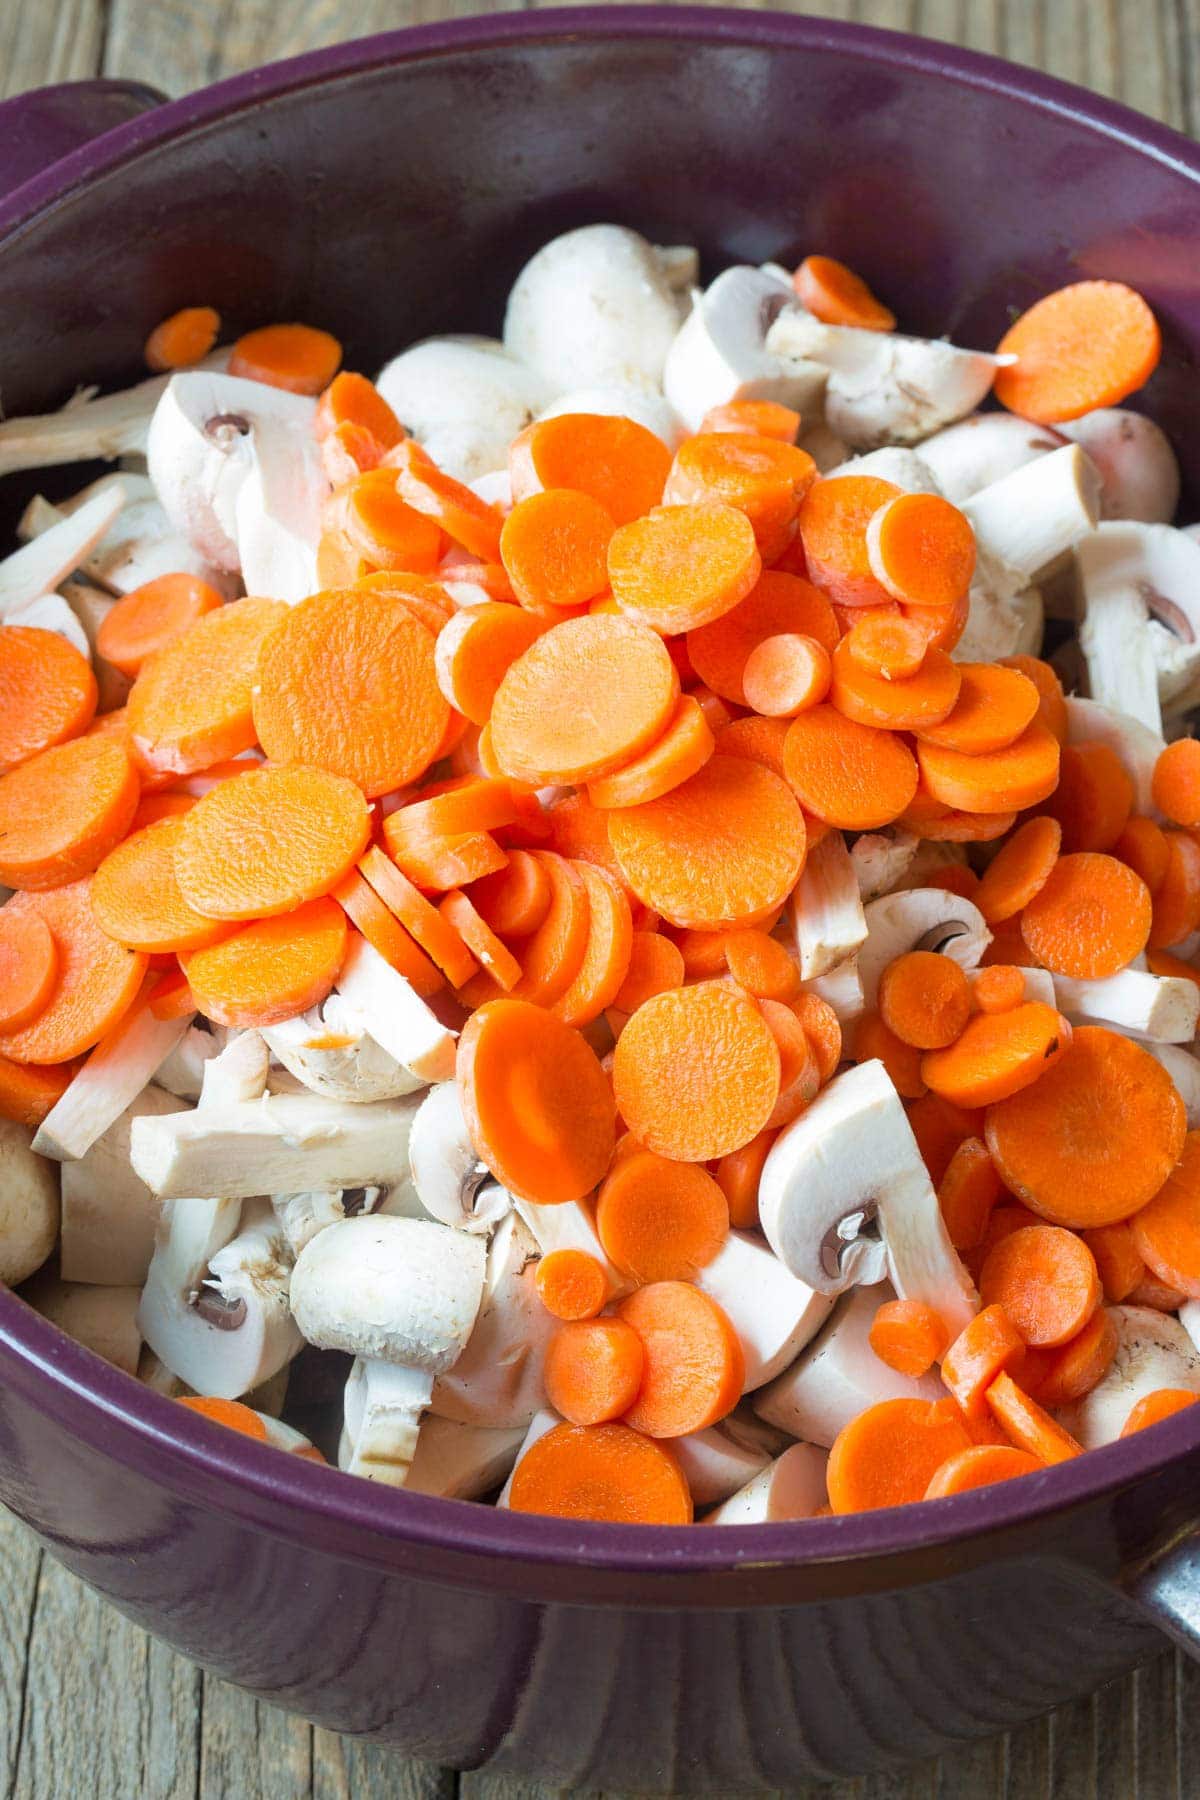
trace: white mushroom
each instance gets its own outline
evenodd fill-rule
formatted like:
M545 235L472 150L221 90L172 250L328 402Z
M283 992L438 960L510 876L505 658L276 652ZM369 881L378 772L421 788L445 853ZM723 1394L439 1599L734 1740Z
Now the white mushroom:
M1072 745L1095 742L1104 743L1112 749L1135 785L1135 812L1156 818L1160 816L1151 796L1154 767L1166 744L1162 734L1143 722L1097 701L1068 695L1066 700L1068 743Z
M197 1101L201 1095L204 1065L217 1057L223 1047L224 1033L217 1035L191 1024L184 1036L177 1043L156 1072L155 1079L157 1085L184 1100Z
M411 1073L426 1083L452 1079L455 1066L455 1037L405 979L363 938L355 934L338 979L337 990L344 1004L345 1015Z
M746 1421L732 1417L716 1426L672 1440L671 1448L684 1474L696 1509L715 1506L745 1486L771 1462L772 1450L766 1447L770 1434L768 1428L758 1424L758 1431L746 1430Z
M9 621L10 615L50 592L79 568L93 547L102 538L122 509L125 497L121 483L94 495L77 511L0 561L0 621Z
M217 1054L205 1062L201 1072L201 1103L205 1109L225 1104L242 1104L258 1100L266 1091L269 1057L265 1041L257 1031L245 1030L229 1033Z
M84 1156L144 1090L163 1061L188 1030L188 1017L164 1020L155 1017L148 1004L134 1007L92 1053L37 1129L33 1148L39 1153L63 1161Z
M825 421L854 448L866 450L894 444L914 444L975 409L990 390L997 369L1010 359L955 347L947 342L824 324L797 306L782 310L767 334L767 349L772 355L814 362L829 370L824 403Z
M128 1374L137 1375L142 1344L138 1321L139 1289L135 1286L91 1286L65 1281L43 1269L22 1291L21 1297L69 1337Z
M0 1283L15 1286L38 1270L52 1252L59 1231L60 1203L58 1171L53 1164L32 1151L30 1130L15 1122L0 1118Z
M346 1190L306 1191L271 1196L271 1205L293 1255L297 1255L318 1232L345 1218L385 1210L385 1203L390 1197L383 1188L373 1186ZM420 1216L415 1210L401 1210L401 1216Z
M831 478L845 476L868 476L887 481L907 493L940 495L941 490L934 472L924 460L923 449L914 450L898 446L886 446L849 459L827 472Z
M1127 521L1105 523L1076 547L1075 570L1079 638L1087 666L1091 697L1160 731L1162 712L1179 713L1200 701L1200 543L1167 525Z
M153 1254L160 1208L159 1200L137 1176L129 1160L133 1119L181 1112L185 1103L155 1084L147 1085L81 1157L62 1164L60 1268L67 1281L117 1286L144 1282Z
M96 459L113 460L145 451L152 415L171 378L164 375L139 383L132 388L95 398L95 390L76 396L56 413L10 418L0 423L0 475ZM228 351L215 353L206 366L224 366L228 359Z
M865 1009L864 990L856 956L851 956L827 973L806 983L807 990L826 1002L833 1010L841 1024L845 1027L861 1016Z
M812 1443L798 1443L787 1449L750 1482L707 1516L704 1524L730 1526L810 1518L827 1504L826 1474L827 1453Z
M262 1036L271 1053L309 1090L326 1097L358 1103L397 1098L420 1089L425 1083L386 1051L353 1020L341 994L331 994L322 1005L280 1024L263 1028Z
M268 1200L257 1199L245 1205L229 1200L183 1199L164 1204L158 1239L142 1293L138 1319L145 1339L165 1365L198 1393L229 1399L239 1398L281 1369L299 1350L302 1339L289 1310L288 1289L293 1257Z
M1088 1451L1117 1440L1136 1402L1160 1388L1183 1389L1200 1395L1200 1354L1182 1321L1152 1308L1124 1304L1107 1309L1117 1332L1117 1350L1113 1361L1099 1384L1073 1406L1063 1409L1058 1416L1066 1428Z
M193 574L213 585L229 599L236 591L236 581L207 562L183 536L173 529L147 475L117 473L103 476L70 498L53 504L40 495L30 501L18 525L17 534L24 542L37 537L78 510L88 499L119 484L126 497L120 513L80 566L83 575L115 594L124 594L160 576L180 572Z
M831 972L857 953L867 939L868 927L862 903L856 867L841 832L832 830L809 852L800 881L789 902L788 913L802 980L808 981Z
M741 1342L745 1361L744 1394L764 1386L793 1361L801 1349L818 1332L832 1308L833 1300L794 1275L755 1235L731 1229L716 1257L696 1274L695 1285L719 1304L732 1324Z
M867 1009L875 1009L879 979L887 967L900 956L914 950L932 950L946 955L966 971L977 967L993 935L975 904L943 888L905 888L869 902L864 911L869 932L857 958Z
M794 1437L829 1448L842 1428L871 1404L892 1398L944 1399L945 1391L936 1373L914 1378L898 1373L880 1360L870 1346L869 1333L877 1307L896 1296L886 1284L859 1287L842 1300L824 1329L792 1367L754 1397L753 1408L758 1416Z
M963 502L962 509L974 529L981 562L999 571L999 578L990 584L1015 590L1032 582L1068 550L1095 529L1099 516L1100 478L1094 464L1077 445L1065 445L1034 462L1026 464L980 490Z
M850 446L822 421L803 428L799 440L799 447L812 457L821 475L826 475L845 462L850 454Z
M969 614L965 628L951 654L957 661L991 661L1018 654L1038 655L1041 651L1044 630L1045 612L1041 589L1033 586L1012 590L995 566L980 563L969 596Z
M658 384L679 323L676 299L654 248L637 233L617 225L603 224L581 227L550 240L525 265L510 290L502 333L506 351L548 382L552 394L577 386Z
M948 1237L934 1190L900 1098L879 1061L869 1060L836 1076L797 1119L780 1133L767 1157L760 1180L759 1205L762 1228L775 1254L798 1279L823 1294L836 1295L855 1285L870 1285L888 1274L900 1298L924 1301L938 1312L954 1336L978 1310L974 1288Z
M645 427L674 452L684 435L684 428L669 402L660 394L632 386L597 386L585 388L574 388L560 395L538 414L540 420L573 413L626 417Z
M376 380L379 391L408 431L449 474L465 482L505 468L509 443L550 400L552 389L542 376L507 353L503 345L489 339L444 337L425 340L405 350L386 365Z
M918 450L921 457L934 476L944 497L959 507L978 492L1060 447L1065 439L1056 428L1040 426L1004 411L971 415L923 440Z
M668 287L677 295L685 295L698 284L700 273L700 258L698 249L691 245L653 245L652 249Z
M917 835L898 826L889 826L880 831L861 834L849 849L861 901L869 901L893 890L902 882L913 866L920 844Z
M1103 408L1056 427L1061 434L1082 446L1100 471L1102 482L1101 518L1108 520L1126 520L1170 524L1180 499L1180 471L1168 437L1151 418L1122 408Z
M535 1280L539 1253L534 1239L515 1213L509 1212L500 1222L489 1245L483 1297L470 1338L457 1362L435 1381L430 1409L439 1416L467 1425L525 1428L545 1401L543 1374L545 1354L558 1323L541 1303Z
M349 1472L401 1486L415 1452L420 1416L430 1403L435 1378L452 1367L468 1344L484 1291L485 1253L482 1241L431 1222L382 1216L344 1220L317 1234L301 1252L292 1275L291 1298L294 1316L304 1338L321 1347L348 1351L358 1359L347 1388L346 1413L358 1402L350 1387L361 1388L362 1415L346 1433L353 1443Z
M412 1183L426 1212L441 1223L466 1231L487 1233L509 1212L512 1202L506 1191L492 1180L488 1167L479 1161L468 1130L456 1081L446 1081L429 1088L414 1116L409 1144Z
M964 846L958 843L929 840L921 840L915 854L904 875L895 885L894 892L930 886L930 877L949 867L967 866L968 859Z
M1160 977L1138 969L1127 968L1106 979L1092 981L1053 976L1057 1008L1070 1020L1098 1021L1131 1035L1160 1043L1189 1044L1195 1036L1200 1012L1200 988L1187 977Z
M513 1466L526 1432L524 1428L496 1428L462 1424L427 1413L420 1423L415 1452L404 1483L406 1491L452 1499L475 1500L485 1496L503 1484Z
M745 265L726 270L696 299L691 312L671 344L662 373L663 392L689 430L697 431L705 414L714 406L737 400L772 400L790 407L805 416L820 413L827 372L816 361L767 347L772 321L794 305L794 290L777 276Z
M1200 1128L1200 1059L1178 1045L1147 1042L1143 1047L1166 1069L1185 1106L1187 1129L1191 1131Z
M14 609L7 614L4 621L6 625L44 630L61 637L90 662L92 658L92 648L86 632L73 609L61 595L53 593L43 595Z

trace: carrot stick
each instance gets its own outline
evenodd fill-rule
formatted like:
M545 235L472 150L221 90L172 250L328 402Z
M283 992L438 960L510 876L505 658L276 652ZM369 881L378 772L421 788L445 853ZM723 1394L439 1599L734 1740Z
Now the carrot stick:
M295 393L317 396L328 386L337 372L342 356L341 344L331 334L303 324L278 324L262 327L243 335L233 346L229 364L229 375L262 382Z
M1142 816L1130 816L1114 843L1109 847L1115 855L1141 877L1152 896L1156 895L1166 876L1169 858L1168 839L1160 826L1150 818Z
M360 860L359 872L383 904L420 948L455 987L463 986L476 973L477 961L455 924L424 897L402 871L395 866L378 846L372 846Z
M809 581L774 569L764 571L747 596L735 607L717 619L687 633L687 651L696 673L717 696L741 706L747 703L742 679L749 654L765 639L782 634L793 634L812 638L831 654L841 634L829 601Z
M893 611L860 608L848 609L849 625L847 633L849 655L864 672L876 678L895 680L912 676L919 671L930 646L929 636L923 626L901 615L898 607Z
M472 886L471 900L479 914L497 935L504 939L528 937L543 922L551 902L551 883L544 866L532 852L520 848L509 851L508 865L503 869L476 881Z
M799 968L783 946L761 929L746 928L728 932L725 937L725 960L731 975L746 992L761 1000L789 1002L796 998L800 989Z
M11 920L32 912L42 919L54 939L59 964L48 1002L28 1024L0 1032L0 1055L18 1062L61 1064L81 1055L117 1024L137 996L148 963L145 955L117 945L101 930L90 901L90 882L85 879L44 893L18 893L5 903L2 916Z
M631 1013L653 996L682 986L685 978L684 959L678 947L670 940L656 931L634 930L631 937L630 958L624 979L614 998L613 1006L626 1013Z
M613 596L627 617L663 633L689 632L728 613L751 592L763 569L752 526L744 513L727 504L706 504L662 506L649 515L617 528L609 545L608 570Z
M289 612L284 603L268 599L248 598L218 608L171 642L143 667L133 685L126 708L131 751L138 764L147 771L186 775L248 750L257 742L251 703L262 643Z
M154 954L199 949L228 936L233 927L196 911L185 899L176 879L175 858L182 832L183 818L166 818L132 834L106 857L95 873L91 886L91 900L96 919L107 935L128 948Z
M1038 423L1051 424L1074 419L1097 408L1112 407L1144 385L1158 364L1161 348L1160 330L1148 305L1134 290L1116 281L1086 280L1061 288L1036 303L1008 329L997 348L999 355L1016 355L1017 363L998 369L993 389L1002 406Z
M1004 1190L986 1146L978 1137L967 1137L956 1146L939 1180L937 1189L939 1208L952 1244L960 1252L970 1251L982 1243L992 1212Z
M819 480L808 490L799 512L799 532L810 578L832 602L849 606L873 606L888 603L892 597L872 572L866 536L871 519L887 503L902 496L899 487L875 477L846 475Z
M508 992L515 987L521 976L520 964L475 908L470 897L456 890L445 895L439 905L439 914L454 930L462 942L503 991Z
M1028 947L1043 966L1074 979L1100 980L1126 967L1145 947L1151 930L1152 901L1143 881L1124 864L1109 855L1087 852L1062 857L1021 913L1021 932Z
M769 717L791 718L824 700L830 689L832 670L829 654L816 639L802 635L780 634L763 640L751 651L743 671L743 687L748 704L759 714Z
M762 561L769 564L785 549L793 534L800 502L817 477L816 465L807 452L778 438L741 434L699 432L685 439L676 452L663 494L664 504L691 506L714 504L734 507L749 519Z
M917 756L923 781L932 797L947 806L967 812L999 814L1034 806L1052 794L1058 777L1059 745L1048 729L1035 719L1022 735L1004 750L972 756L918 739Z
M622 416L565 414L530 425L515 438L509 449L509 468L515 501L545 489L570 489L594 498L620 526L642 517L661 502L672 455L665 445L644 426Z
M828 324L884 332L891 332L897 323L894 314L876 298L866 283L847 265L828 256L810 255L799 264L792 276L793 286L802 305L818 319Z
M574 1425L592 1426L616 1420L634 1403L641 1382L644 1362L643 1343L631 1326L616 1317L565 1323L550 1340L545 1357L544 1378L547 1398L556 1411Z
M1195 1299L1200 1295L1200 1132L1188 1132L1179 1162L1151 1200L1129 1221L1134 1248L1155 1278Z
M566 1321L587 1320L599 1314L609 1297L609 1279L603 1264L594 1256L580 1248L564 1247L545 1253L536 1265L535 1284L542 1304L554 1317Z
M1120 1433L1122 1439L1137 1431L1162 1422L1196 1403L1200 1396L1190 1390L1178 1389L1158 1389L1140 1398L1132 1408Z
M508 1506L514 1511L563 1517L653 1525L691 1523L692 1504L687 1482L672 1456L652 1439L618 1422L588 1428L561 1424L536 1441L520 1460L512 1479Z
M835 1515L898 1505L922 1499L931 1480L949 1458L971 1447L971 1438L953 1402L894 1399L870 1405L839 1431L830 1452L827 1474L830 1502Z
M586 494L566 488L552 488L531 495L517 503L504 522L499 541L500 558L521 606L552 615L559 609L579 607L607 591L607 551L617 523L599 502Z
M801 414L779 403L766 400L736 400L712 407L702 418L699 429L702 434L730 432L773 438L783 443L794 444L800 430Z
M136 773L122 742L112 735L89 735L49 748L0 777L0 883L20 889L41 890L63 886L91 872L126 833L136 809L140 790Z
M614 1052L613 1081L619 1113L644 1147L678 1162L708 1161L740 1148L765 1128L780 1091L780 1056L775 1040L756 1003L735 990L712 981L654 996L630 1017Z
M0 774L52 746L83 733L92 721L97 703L97 685L89 662L75 647L57 634L34 627L4 626L0 628L0 692L5 697L0 713Z
M180 962L200 1013L214 1022L236 1028L260 1027L281 1022L317 1005L328 996L340 972L347 947L346 916L334 900L324 897L310 900L282 917L260 918L213 946L181 955Z
M999 923L1018 915L1040 891L1056 865L1063 831L1056 819L1040 816L1027 820L1002 847L987 868L976 892L975 903L989 924Z
M58 952L50 928L40 914L30 909L23 911L1 907L0 912L0 1032L11 1032L28 1024L43 1011L50 1001L58 971Z
M214 348L220 329L220 315L209 305L181 309L164 319L150 332L143 349L144 361L153 372L165 372L189 367L201 361Z
M625 1415L628 1424L654 1438L677 1438L710 1427L731 1412L742 1391L746 1365L741 1343L726 1314L712 1298L686 1282L662 1281L640 1287L618 1307L618 1317L632 1327L642 1341L644 1356L642 1379L636 1399Z
M908 492L885 502L870 518L865 536L870 570L885 592L898 602L918 607L942 609L953 606L968 592L976 563L976 543L971 523L959 509L938 495Z
M1047 800L1045 810L1061 822L1064 852L1113 851L1128 820L1135 800L1132 780L1114 751L1105 743L1062 745L1058 787Z
M716 1180L726 1198L730 1226L735 1229L753 1231L759 1228L758 1192L763 1166L778 1133L767 1128L740 1149L729 1153L718 1160L714 1171Z
M977 1445L948 1459L935 1473L923 1497L928 1500L947 1497L1036 1472L1045 1466L1040 1459L1026 1451L1002 1445Z
M1025 1355L1025 1343L1019 1331L1001 1305L986 1305L963 1329L942 1356L942 1380L968 1419L979 1419L987 1416L987 1391L1000 1374L1011 1369L1020 1369Z
M610 774L588 783L588 798L593 806L606 810L618 807L641 805L659 798L689 779L702 768L714 752L715 740L704 712L694 695L681 695L671 720L663 734L639 756Z
M204 617L224 604L223 596L207 582L189 573L161 575L120 597L102 621L96 639L97 653L129 678L136 677L147 660Z
M926 1084L948 1100L965 1107L992 1106L1042 1079L1069 1051L1072 1035L1070 1026L1054 1008L1042 1002L1027 1002L1001 1014L974 1014L954 1043L945 1049L926 1051L921 1060L921 1074Z
M615 1109L610 1085L593 1051L579 1034L530 1003L505 997L485 1004L468 1019L458 1043L457 1076L461 1099L476 1152L510 1193L537 1204L557 1204L582 1199L599 1181L610 1163L615 1139Z
M830 705L818 705L791 722L784 747L786 778L805 810L835 827L859 831L876 829L897 819L909 805L917 788L917 764L910 749L895 733L856 723Z
M1036 1387L1036 1395L1040 1404L1052 1409L1070 1404L1086 1395L1103 1379L1114 1360L1118 1346L1118 1335L1110 1314L1103 1306L1098 1306L1087 1322L1073 1338L1054 1352Z
M0 1117L34 1129L42 1123L66 1090L74 1076L78 1065L74 1062L52 1067L28 1065L0 1056Z
M867 672L853 654L848 636L834 650L832 660L831 701L846 717L866 726L892 730L913 730L923 735L950 715L961 691L961 665L954 663L945 651L929 648L916 673L903 678L880 677Z
M332 895L365 939L388 964L402 974L418 994L427 999L445 986L442 972L418 945L410 933L359 870L352 870L332 889ZM455 958L455 966L469 979L466 959ZM470 974L477 972L474 960L470 958Z
M1072 1459L1082 1453L1082 1447L1039 1405L1023 1391L1009 1373L1004 1372L993 1381L986 1393L987 1407L1015 1445L1047 1464L1055 1464Z
M597 1233L611 1263L635 1282L690 1281L717 1256L727 1236L730 1222L725 1194L713 1176L697 1165L672 1161L640 1149L624 1157L611 1170L599 1189L595 1213Z
M579 1028L594 1021L614 1002L627 973L632 949L632 914L624 889L603 870L580 860L572 866L586 889L588 918L587 935L583 957L568 987L550 1004L550 1010L565 1023Z
M940 1049L952 1044L966 1027L971 1011L971 991L963 970L946 956L920 950L907 953L888 966L880 979L878 994L879 1012L885 1024L904 1043L920 1050Z
M922 1302L897 1300L883 1303L876 1309L869 1334L869 1342L876 1356L890 1368L915 1378L922 1376L940 1359L949 1342L949 1334L943 1321L932 1307Z
M979 1286L983 1305L1000 1305L1028 1345L1055 1349L1080 1333L1100 1302L1101 1286L1094 1257L1079 1235L1054 1225L1038 1224L1014 1232L991 1250L982 1267Z

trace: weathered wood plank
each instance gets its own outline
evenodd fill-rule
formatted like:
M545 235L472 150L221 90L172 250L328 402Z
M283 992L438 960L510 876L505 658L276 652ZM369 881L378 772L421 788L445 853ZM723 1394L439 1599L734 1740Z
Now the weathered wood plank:
M0 98L52 83L85 78L98 71L104 32L105 0L7 0L0 7Z
M214 1676L204 1675L200 1717L200 1758L198 1800L308 1800L312 1790L312 1728L304 1721L262 1703Z
M313 1732L312 1800L453 1800L457 1778L453 1773L425 1762L402 1759L374 1745L319 1729Z
M14 1519L0 1510L0 1782L6 1795L13 1792L25 1705L30 1641L42 1556L34 1538Z

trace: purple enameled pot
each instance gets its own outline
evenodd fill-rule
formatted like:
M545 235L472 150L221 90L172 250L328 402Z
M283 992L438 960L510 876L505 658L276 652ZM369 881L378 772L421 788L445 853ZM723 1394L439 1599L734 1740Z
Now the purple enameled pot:
M1189 141L1091 95L995 61L896 35L772 14L623 8L502 16L403 32L303 57L168 105L129 84L87 83L26 97L0 109L0 171L13 189L0 205L0 389L6 414L57 406L78 383L128 381L149 328L180 304L213 302L233 330L282 317L328 326L346 342L348 366L371 369L403 343L431 331L495 331L506 288L526 255L553 233L590 220L622 220L661 242L698 242L708 266L827 250L861 270L912 328L990 347L1012 312L1052 286L1088 274L1126 279L1148 295L1164 327L1165 355L1144 404L1171 432L1193 494L1199 492L1200 154ZM172 1645L263 1698L443 1764L538 1775L566 1788L785 1789L808 1777L863 1771L1017 1723L1110 1679L1162 1648L1162 1627L1189 1643L1200 1638L1192 1531L1200 1517L1200 1407L1070 1466L926 1507L793 1525L675 1531L575 1525L390 1492L254 1445L138 1388L5 1293L0 1294L0 1496L67 1566Z

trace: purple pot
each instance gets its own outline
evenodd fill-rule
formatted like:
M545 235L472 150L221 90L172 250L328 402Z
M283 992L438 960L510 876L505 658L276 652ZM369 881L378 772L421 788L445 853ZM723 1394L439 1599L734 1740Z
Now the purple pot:
M528 252L563 227L609 217L702 249L708 265L825 249L860 268L915 329L991 346L1011 313L1051 286L1086 274L1125 278L1147 294L1164 326L1165 358L1143 403L1171 432L1193 493L1200 489L1200 421L1194 360L1200 337L1200 153L1184 139L1082 91L973 55L899 36L772 14L626 9L499 16L385 36L285 63L141 115L147 92L92 82L0 108L5 167L23 180L0 206L0 388L8 414L57 405L78 382L129 380L148 329L181 304L212 301L234 329L283 316L327 326L346 340L349 366L371 369L405 340L436 330L494 330L507 285ZM70 1342L11 1295L0 1292L0 1495L64 1564L178 1649L263 1698L440 1763L543 1777L559 1786L731 1791L864 1771L1016 1724L1116 1676L1162 1648L1161 1626L1193 1646L1200 1636L1191 1533L1200 1512L1200 1407L1075 1464L928 1507L760 1528L663 1530L570 1525L386 1491L253 1445L156 1397Z

